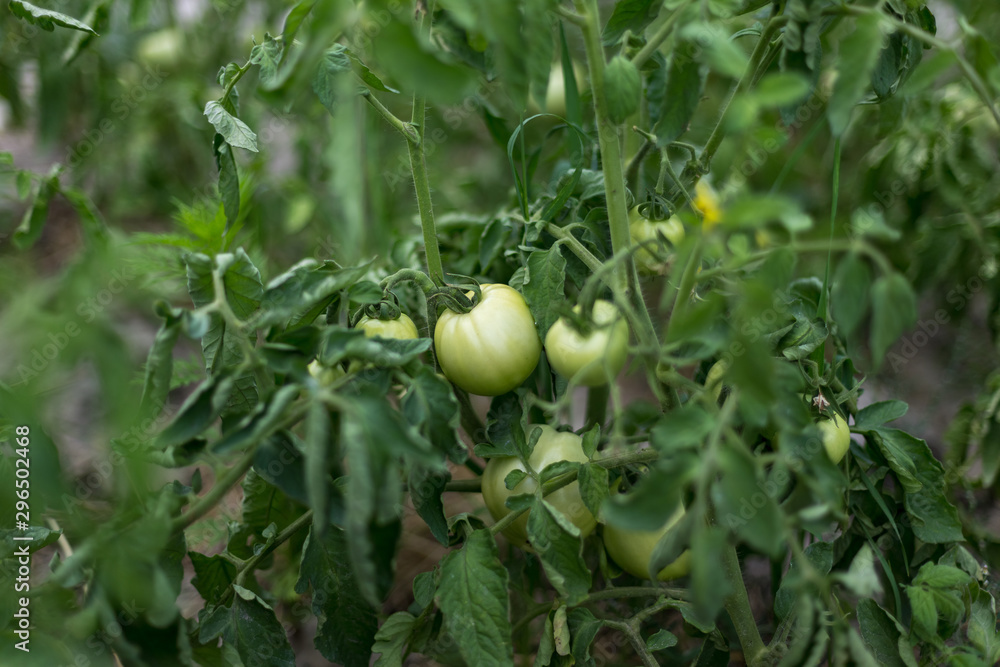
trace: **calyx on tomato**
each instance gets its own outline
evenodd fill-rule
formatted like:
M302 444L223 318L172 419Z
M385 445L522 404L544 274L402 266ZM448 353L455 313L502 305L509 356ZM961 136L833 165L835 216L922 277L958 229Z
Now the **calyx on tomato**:
M448 379L463 390L477 395L494 396L513 390L531 375L540 358L541 344L532 315L521 294L509 286L501 284L483 284L479 301L467 314L446 310L438 318L434 334L435 350L441 370Z
M489 460L482 477L482 493L486 506L495 520L500 520L511 511L504 503L511 496L534 493L538 484L529 474L512 489L507 489L504 480L512 470L526 470L519 457L496 457ZM540 474L546 466L563 461L584 463L588 460L584 451L581 437L572 433L560 432L547 425L540 427L542 432L528 460L532 469ZM578 483L575 481L545 496L545 500L559 511L578 528L584 537L594 531L597 522L584 503L580 495ZM523 547L528 543L527 528L529 510L503 530L503 534L513 543Z
M597 386L606 384L615 378L624 366L627 356L628 328L613 303L598 299L594 304L591 315L594 327L587 333L578 332L565 317L559 319L549 330L545 338L545 349L549 363L558 374L584 386ZM580 312L580 305L574 308L575 314Z

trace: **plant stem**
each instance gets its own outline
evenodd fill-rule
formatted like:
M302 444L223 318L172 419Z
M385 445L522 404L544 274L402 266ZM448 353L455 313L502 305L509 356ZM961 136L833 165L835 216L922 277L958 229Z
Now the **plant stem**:
M477 478L473 479L468 479L452 480L445 485L444 491L447 492L470 493L476 493L481 492L481 479Z
M310 524L313 516L313 510L308 510L283 529L279 534L275 536L274 540L259 552L249 559L246 562L238 573L235 582L241 585L247 574L252 572L260 561L289 539L302 528Z
M235 464L226 471L216 482L212 489L194 503L188 511L175 519L171 526L171 534L175 534L184 530L206 514L219 503L226 494L243 476L253 464L255 449L251 449Z
M752 613L746 588L743 579L735 547L727 544L723 551L722 557L724 574L732 587L732 591L725 601L725 607L736 629L746 662L751 667L761 664L767 650L762 640L755 620Z
M703 239L700 235L696 240L684 270L678 290L675 296L667 329L666 339L670 341L670 335L675 323L686 308L698 276L698 268L700 268L703 244Z
M685 589L650 586L633 586L631 587L610 588L594 592L588 595L585 602L593 602L605 600L644 597L655 597L664 596L675 599L687 600L691 594Z
M618 630L626 635L642 662L647 667L659 667L659 663L652 654L645 642L642 638L637 627L630 621L623 621L605 620L603 624L607 627Z
M732 100L740 93L745 91L749 86L765 53L773 35L788 19L784 16L772 17L763 30L759 39L752 53L747 66L741 78L726 100L722 108L719 119L704 147L700 160L704 169L707 171L716 151L720 146L724 138L724 122Z
M444 273L437 240L429 182L428 183L425 155L422 142L416 143L409 141L407 145L421 223L429 277L438 286L445 285ZM413 100L413 112L411 126L422 134L425 118L426 105L424 96L415 94Z
M594 100L600 150L604 174L605 194L608 211L613 254L617 254L630 246L630 240L623 167L617 125L610 120L605 92L605 59L601 41L600 20L597 0L573 0L577 10L586 20L582 28ZM625 263L616 266L613 278L616 291L626 293L628 286L628 269L633 263L630 256Z
M599 424L603 425L606 417L607 405L610 389L608 384L588 388L585 418L585 428L590 428L595 424Z
M377 97L369 89L365 89L360 93L369 103L389 124L400 132L410 143L419 145L421 142L421 137L419 133L412 124L404 122L385 107Z
M686 0L681 5L677 7L636 55L632 59L632 63L639 69L657 51L659 47L667 38L672 30L673 26L680 17L683 11L691 4L693 0Z

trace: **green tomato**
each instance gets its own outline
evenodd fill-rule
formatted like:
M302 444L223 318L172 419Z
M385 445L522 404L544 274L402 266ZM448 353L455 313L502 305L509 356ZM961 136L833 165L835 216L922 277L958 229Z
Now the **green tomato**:
M485 396L495 396L513 390L531 375L540 358L541 345L530 310L520 293L507 285L499 284L483 284L481 299L469 313L461 314L446 309L439 317L435 328L434 339L437 358L443 373L451 382L467 392Z
M630 222L629 226L631 239L633 244L643 244L643 247L635 252L634 257L638 269L644 273L652 274L665 272L667 267L649 248L650 242L660 243L660 233L674 246L679 245L685 239L685 231L682 223L677 216L671 216L668 220L658 221L652 221L644 217L636 206L632 209L629 215Z
M850 429L846 421L834 413L832 418L819 421L817 425L820 429L824 447L831 461L836 464L842 460L849 449L851 441Z
M506 476L513 470L526 470L518 457L495 457L488 461L482 477L482 493L486 506L495 520L500 520L510 512L505 503L510 496L534 493L537 487L536 481L528 475L513 489L507 489L504 483ZM560 432L549 426L540 426L542 432L529 459L532 469L539 473L547 466L561 461L586 462L588 458L584 452L581 437L572 433ZM546 501L556 508L578 528L584 537L592 533L596 526L596 520L587 508L580 495L578 483L575 481L545 496ZM503 533L512 543L524 547L527 543L527 523L530 512L526 512L504 529Z
M318 360L313 360L308 367L309 373L324 386L329 386L346 374L344 370L339 365L331 367L324 367Z
M399 319L387 320L371 319L364 315L355 327L364 331L366 337L378 337L405 340L418 338L419 336L415 323L404 313L400 313Z
M560 318L549 330L545 338L545 348L548 360L557 373L581 385L589 387L603 385L614 379L624 366L627 356L628 328L612 302L598 300L594 303L592 318L596 327L586 336L580 335L565 318ZM575 306L574 311L579 312L580 306Z
M684 510L681 506L674 515L660 529L652 531L638 531L622 529L606 524L603 530L603 539L607 553L622 569L636 577L649 580L653 579L649 569L650 559L659 540L680 521L684 514ZM690 550L685 550L676 560L661 569L656 578L662 581L667 581L685 576L690 572Z

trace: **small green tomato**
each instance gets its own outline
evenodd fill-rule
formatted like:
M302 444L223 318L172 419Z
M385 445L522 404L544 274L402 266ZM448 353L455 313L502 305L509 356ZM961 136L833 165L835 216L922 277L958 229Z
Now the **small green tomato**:
M545 339L545 350L551 366L557 373L578 384L591 387L606 384L615 378L624 366L627 356L628 328L613 303L598 299L594 304L592 315L595 328L586 336L575 330L565 318L560 318L549 330ZM579 312L580 305L573 310Z
M419 336L415 323L404 313L400 313L399 319L391 320L370 319L366 316L359 320L356 327L364 331L365 336L405 340L418 338Z

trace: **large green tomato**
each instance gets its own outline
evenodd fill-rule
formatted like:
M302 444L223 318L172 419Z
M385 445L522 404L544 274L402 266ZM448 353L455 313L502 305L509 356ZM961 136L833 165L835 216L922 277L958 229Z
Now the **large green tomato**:
M653 579L649 569L650 560L655 547L662 537L678 523L685 513L681 506L676 513L659 530L649 531L637 531L622 529L606 524L603 529L603 539L608 554L622 569L636 577L649 580ZM663 582L685 576L690 572L690 550L685 550L677 559L660 570L656 578Z
M586 336L580 335L565 318L560 318L549 330L545 339L545 350L550 364L557 373L582 385L589 387L603 385L614 379L624 366L627 354L628 328L612 302L597 299L592 312L592 319L596 327ZM580 307L576 306L574 310L578 313Z
M650 243L660 243L659 234L663 235L673 246L679 245L685 239L685 231L682 223L676 215L662 221L653 221L646 218L641 214L638 206L632 209L629 215L630 236L633 244L643 244L643 247L637 250L634 255L637 268L644 273L661 273L665 271L666 267L649 248Z
M513 390L531 375L540 358L541 346L532 315L520 293L505 284L483 284L481 301L470 312L462 314L446 309L439 317L435 328L434 339L437 358L444 375L461 389L477 395L494 396Z
M358 322L356 327L364 331L366 337L378 337L405 340L418 338L419 334L413 321L404 313L400 313L399 318L394 320L371 319L364 315Z
M849 449L851 441L850 428L845 420L835 414L831 418L819 421L817 425L821 430L824 448L832 462L836 464L842 460Z
M482 477L482 493L486 506L495 520L499 520L511 512L504 504L510 496L536 492L536 482L531 476L526 477L512 490L507 489L504 483L506 476L513 470L525 470L522 463L518 457L497 457L489 460ZM530 466L539 473L547 466L561 461L586 462L588 458L584 452L581 437L572 433L559 432L549 426L541 426L542 432L529 459ZM588 536L596 528L596 520L587 508L580 496L578 482L574 482L546 495L546 501L556 508L580 529L582 536ZM506 528L503 533L514 545L523 546L527 543L527 523L530 512L526 512Z

